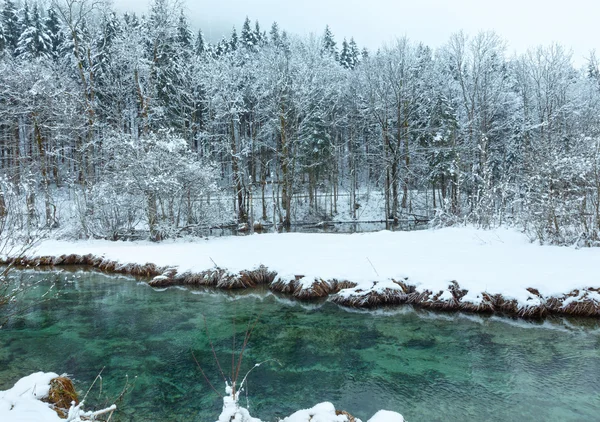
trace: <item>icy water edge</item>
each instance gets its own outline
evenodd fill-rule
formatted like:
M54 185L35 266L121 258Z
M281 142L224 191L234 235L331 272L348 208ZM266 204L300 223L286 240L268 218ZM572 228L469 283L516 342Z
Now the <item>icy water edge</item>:
M277 359L254 370L248 378L247 400L244 394L242 404L250 407L252 415L268 422L326 400L364 420L380 409L399 411L409 421L591 421L600 419L600 321L593 319L558 319L537 323L498 318L416 311L409 307L371 312L352 312L329 303L306 305L265 292L225 293L211 290L153 289L130 278L110 277L95 272L64 272L56 273L20 272L22 279L42 277L44 281L23 303L35 305L25 314L0 331L0 390L8 388L20 377L38 370L72 374L79 388L85 391L103 367L102 396L117 396L126 380L137 377L133 391L119 404L118 421L215 421L222 403L204 379L192 357L193 352L216 388L224 389L207 337L204 320L225 373L231 373L231 352L234 334L239 348L248 324L259 318L244 356L241 373L246 373L256 362ZM55 281L59 295L39 304L34 301ZM98 385L87 400L101 404Z

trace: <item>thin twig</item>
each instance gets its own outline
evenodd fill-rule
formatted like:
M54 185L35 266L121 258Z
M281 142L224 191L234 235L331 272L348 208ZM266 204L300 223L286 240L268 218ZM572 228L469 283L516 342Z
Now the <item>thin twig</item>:
M233 304L234 309L233 322L233 336L232 343L233 341L232 348L232 364L231 375L233 394L235 397L235 382L236 378L234 377L235 359L235 355L236 333L236 311L235 307L236 303L234 300L234 306Z
M209 386L222 398L223 398L223 396L212 384L208 378L205 373L195 356L194 352L192 350L192 355L194 360Z
M85 401L88 395L98 379L102 379L101 375L105 367L103 367L98 374L89 388L86 393L84 397L81 401Z
M222 369L218 358L211 338L209 332L207 324L205 315L203 314L202 314L204 321L205 330L208 338L211 349L219 370L222 377L225 382L227 381L223 371Z
M246 381L247 378L250 373L256 368L267 362L273 361L279 364L279 366L282 366L281 361L280 363L277 359L271 358L273 359L268 359L264 361L258 363L253 366L245 375L241 383L240 384L240 390L241 390Z
M234 380L237 380L243 358L243 354L250 338L252 334L252 333L264 311L264 308L263 308L255 320L250 331L247 330L243 345L240 354L238 361L238 366L236 371Z
M367 260L370 264L378 277L380 277L380 276L376 269L368 257L366 257Z

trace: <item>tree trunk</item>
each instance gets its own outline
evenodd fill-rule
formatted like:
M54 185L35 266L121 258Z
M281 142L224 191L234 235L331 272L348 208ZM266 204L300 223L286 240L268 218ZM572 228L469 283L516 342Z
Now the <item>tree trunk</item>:
M235 122L233 117L230 122L231 149L232 165L232 170L234 182L234 187L236 192L235 195L237 199L238 217L238 221L241 223L247 222L247 214L245 208L241 177L239 169L239 164L237 154L237 147L235 131Z
M34 115L33 119L34 123L34 134L38 149L40 160L40 170L42 178L42 186L44 195L45 209L45 223L46 227L52 227L54 224L52 212L52 207L49 189L49 185L46 154L43 139L39 125Z
M282 148L281 170L282 172L282 205L285 211L285 217L283 223L284 227L291 227L291 198L292 194L289 171L289 146L287 141L286 130L285 109L283 105L281 106L280 121L281 140Z

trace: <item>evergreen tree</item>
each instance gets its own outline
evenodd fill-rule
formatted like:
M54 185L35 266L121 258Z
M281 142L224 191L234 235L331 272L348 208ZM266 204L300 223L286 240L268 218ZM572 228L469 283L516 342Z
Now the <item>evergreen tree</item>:
M237 50L239 40L238 37L237 32L235 27L234 26L232 32L231 37L229 43L229 49L230 51L234 51Z
M131 14L130 14L126 12L123 15L123 20L128 27L134 28L138 27L140 23L135 13Z
M258 44L258 40L255 32L251 29L250 25L250 21L248 17L246 17L243 26L241 34L241 40L243 47L251 50L256 48Z
M350 51L348 43L344 37L344 39L342 43L342 47L339 59L339 61L342 66L343 67L347 69L352 69L354 68L354 64L352 59L350 55Z
M2 22L4 37L7 49L13 54L16 50L20 34L19 21L18 14L13 1L11 0L4 0L4 7L2 13Z
M65 37L59 20L58 15L52 6L47 12L47 16L45 22L46 31L50 39L50 47L48 52L51 57L55 59L59 59L60 53L65 41Z
M303 128L300 135L299 150L299 154L304 170L309 176L312 185L314 185L327 170L332 165L331 160L333 156L333 146L328 126L321 115L320 110L314 109L309 115L308 121L303 124Z
M214 52L214 53L216 57L220 57L228 53L231 49L231 42L225 39L225 36L216 46Z
M16 51L18 55L26 57L38 57L47 55L51 52L52 46L52 41L47 31L44 23L39 13L37 3L33 5L33 9L30 13L26 2L23 11L24 16L23 21L23 31L19 39Z
M195 45L194 49L197 56L200 56L204 54L206 50L206 47L202 30L199 30L196 38Z
M270 41L273 45L278 46L280 43L280 36L279 27L277 23L278 22L273 22L269 33Z
M31 14L29 9L29 5L27 1L23 2L23 7L19 10L18 14L18 18L19 30L21 34L24 30L25 30L31 26Z
M167 0L154 0L151 9L151 13L148 24L149 43L148 48L148 54L152 61L152 77L156 99L153 104L155 107L151 109L152 115L151 123L155 129L171 125L174 111L178 109L176 102L177 92L178 67L177 58L178 54L177 45L177 11L172 8Z
M192 46L192 34L189 28L188 22L182 10L178 21L177 32L177 40L180 45L186 50L191 50Z
M4 34L4 30L3 28L2 21L0 21L0 53L1 55L4 51L6 47L6 40Z
M333 34L330 29L328 25L327 25L324 32L323 41L323 50L328 54L338 60L338 53L336 43Z
M266 40L266 33L261 31L261 29L258 21L256 21L255 24L254 34L255 38L257 41L257 45L259 45L259 46L264 44Z
M352 69L353 69L359 64L360 60L360 51L354 39L355 38L351 38L349 45L349 56L352 62Z

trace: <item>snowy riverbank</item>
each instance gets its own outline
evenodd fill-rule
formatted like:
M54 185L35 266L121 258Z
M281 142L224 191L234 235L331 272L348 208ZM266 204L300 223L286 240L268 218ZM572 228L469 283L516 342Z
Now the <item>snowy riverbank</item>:
M155 285L186 284L218 285L223 288L250 286L254 283L239 283L240 273L267 267L269 276L264 281L274 290L290 293L299 298L333 295L333 300L344 305L369 307L382 304L413 303L440 309L461 309L473 311L500 311L528 316L542 315L548 312L587 315L600 315L600 278L597 272L600 255L599 248L582 249L532 244L525 235L511 229L481 230L469 227L408 232L381 232L346 235L334 234L267 234L248 236L170 241L160 243L144 242L114 242L97 240L74 242L47 240L32 251L26 263L30 265L49 264L83 263L118 272L128 272L125 264L136 264L138 272L156 276ZM153 263L141 271L138 266Z

